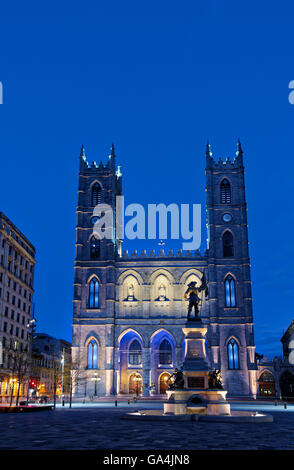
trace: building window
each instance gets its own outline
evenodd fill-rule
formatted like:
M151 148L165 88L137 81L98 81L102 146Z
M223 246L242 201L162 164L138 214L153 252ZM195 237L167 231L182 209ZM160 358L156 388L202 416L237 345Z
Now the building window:
M89 288L89 308L94 309L100 308L99 307L99 283L97 279L98 278L94 278L90 281Z
M229 341L228 346L228 365L229 369L239 369L239 348L237 342L233 338Z
M92 236L90 242L90 258L93 259L99 259L100 257L100 240L99 240L94 236Z
M234 255L233 234L229 231L226 231L223 235L222 239L223 247L223 257L233 257Z
M163 365L172 364L172 348L170 342L166 339L165 339L160 343L159 352L159 363Z
M231 186L228 180L226 179L225 179L221 182L220 189L220 199L222 204L230 204L231 202Z
M140 365L142 362L142 353L141 346L138 340L135 339L130 345L129 350L129 364L132 365Z
M95 340L91 340L88 345L88 369L97 369L98 352L98 348L97 344Z
M91 204L93 206L95 206L101 203L102 198L101 197L101 187L99 183L95 183L92 187Z
M228 307L235 307L236 305L236 298L235 285L235 281L231 275L228 275L225 280L225 306Z

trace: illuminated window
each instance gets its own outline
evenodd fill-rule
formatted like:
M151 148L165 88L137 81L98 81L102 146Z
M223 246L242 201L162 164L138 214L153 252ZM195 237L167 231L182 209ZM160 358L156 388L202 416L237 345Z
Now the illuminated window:
M160 343L159 352L159 363L164 365L173 363L172 362L172 348L170 342L166 339L165 339Z
M231 275L228 275L225 280L225 303L226 307L235 307L236 305L236 298L235 285L235 281Z
M237 343L233 338L229 341L228 346L228 365L229 369L239 369L239 348Z
M102 198L101 197L101 187L99 183L95 183L92 187L91 204L93 206L95 206L101 203Z
M90 258L93 259L99 259L100 257L100 240L99 240L94 236L92 236L90 242Z
M88 369L97 369L98 353L98 348L97 344L95 340L91 340L88 345Z
M222 239L223 247L223 257L233 257L234 255L233 234L229 231L226 231L223 235Z
M228 180L226 179L224 179L221 184L220 189L220 199L222 204L230 204L231 202L231 186Z
M99 283L97 279L98 278L94 278L90 281L89 288L89 308L91 308L95 309L99 308Z
M141 346L138 340L135 339L130 345L129 350L129 364L132 365L140 365L142 362L142 351Z

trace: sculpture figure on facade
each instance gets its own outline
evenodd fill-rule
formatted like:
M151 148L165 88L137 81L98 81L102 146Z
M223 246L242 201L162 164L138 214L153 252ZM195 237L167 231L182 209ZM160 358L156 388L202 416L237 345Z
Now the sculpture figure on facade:
M158 289L159 299L161 301L165 301L166 299L166 289L164 285L162 284L161 284Z
M207 284L204 272L203 274L202 281L201 280L201 284L198 288L195 281L190 282L186 291L184 295L184 298L189 300L188 311L188 317L187 315L188 320L192 320L191 313L193 308L194 308L195 320L199 320L198 316L199 312L199 304L201 300L199 296L198 295L200 292L205 290L205 292L206 296L208 291L207 288Z
M214 389L223 389L221 373L221 371L215 369L209 373L209 388Z
M175 368L174 373L168 378L166 382L169 386L168 388L173 390L174 389L180 389L184 388L184 379L182 370L177 370L179 369Z
M157 301L167 301L169 300L166 295L166 287L162 282L158 288L158 297L154 300Z
M127 296L124 300L125 301L130 301L128 302L137 301L136 297L135 296L135 289L133 284L132 283L128 285L127 292L128 295Z

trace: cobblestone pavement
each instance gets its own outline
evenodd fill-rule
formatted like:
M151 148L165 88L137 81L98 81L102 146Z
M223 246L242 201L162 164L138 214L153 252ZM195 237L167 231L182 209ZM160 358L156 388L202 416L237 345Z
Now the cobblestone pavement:
M0 449L138 449L233 449L294 449L294 413L289 410L270 411L274 418L274 423L267 423L251 424L170 422L166 423L129 421L120 419L129 408L93 408L58 409L54 411L46 411L27 414L0 414Z

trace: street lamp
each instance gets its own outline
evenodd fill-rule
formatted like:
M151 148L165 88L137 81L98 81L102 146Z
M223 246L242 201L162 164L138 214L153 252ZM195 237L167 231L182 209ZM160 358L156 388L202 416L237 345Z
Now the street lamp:
M29 320L28 324L26 325L29 330L29 338L28 357L28 377L27 394L26 405L28 405L29 397L29 388L31 371L32 351L33 336L35 329L37 325L36 319L34 317L34 311L33 313L33 318Z
M64 349L63 349L61 357L62 372L62 376L61 391L61 396L62 406L64 406L63 394L63 390L64 374L64 366L65 360L64 353Z
M95 387L94 392L94 396L97 396L97 383L101 381L101 379L96 372L95 374L94 372L94 376L92 377L92 381L94 381Z
M136 397L140 396L139 395L139 391L138 389L139 383L142 379L140 373L139 375L138 371L134 374L134 378L133 379L136 383Z

